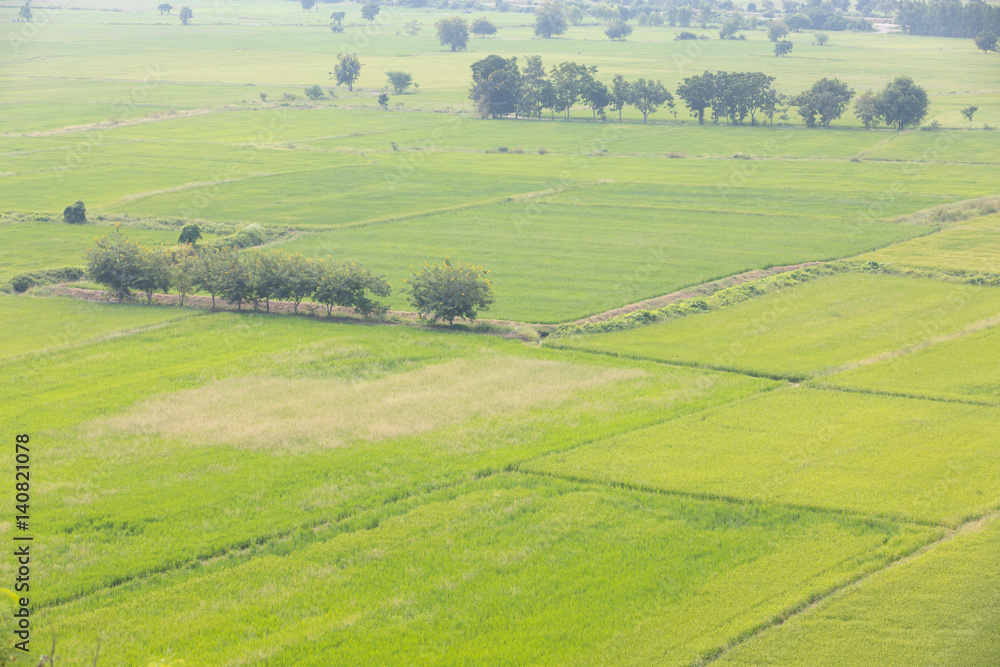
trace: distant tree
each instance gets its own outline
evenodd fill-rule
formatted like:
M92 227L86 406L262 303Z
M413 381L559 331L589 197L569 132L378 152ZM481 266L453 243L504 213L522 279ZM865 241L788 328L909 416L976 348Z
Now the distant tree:
M481 17L474 20L471 25L470 31L474 34L483 37L489 35L493 35L497 33L497 27L486 18Z
M442 45L450 47L451 52L466 49L469 37L467 21L463 18L455 16L439 20L436 24L437 36Z
M317 83L304 89L304 92L307 98L311 100L318 100L324 98L324 93L322 89Z
M757 6L755 2L748 2L746 7L747 11L753 13L757 12Z
M95 239L94 245L86 251L86 274L92 280L106 287L109 294L121 303L131 298L143 266L143 253L141 245L127 238L117 226L114 233Z
M368 2L362 5L362 18L366 20L371 24L380 12L380 6L376 3L372 2Z
M828 35L824 33L814 33L814 37L818 46L824 46L828 41Z
M818 123L824 127L829 127L831 121L839 118L847 108L855 91L846 84L838 79L824 77L816 82L809 90L802 93L791 100L791 104L798 107L798 112L802 117L808 127L814 127Z
M535 35L545 38L550 38L564 33L567 29L567 20L563 12L561 5L551 0L546 0L535 12L535 22L534 31Z
M540 55L525 56L524 67L521 74L521 80L516 108L516 113L528 118L534 116L540 118L542 108L553 108L555 96L553 87L547 76Z
M409 73L398 71L390 71L386 73L387 75L387 79L396 95L402 95L412 84L412 77Z
M616 74L613 79L610 95L611 100L609 105L613 110L618 112L620 123L622 120L622 109L630 103L632 92L632 87L625 79L623 75Z
M495 118L516 112L520 93L521 78L516 57L506 58L496 55L491 55L472 64L472 89L469 97L475 101L481 115Z
M998 43L998 39L997 35L990 32L981 32L973 39L978 50L982 50L985 54L991 51L997 52Z
M194 290L197 267L199 258L197 254L193 252L189 254L183 254L175 264L171 268L171 283L177 291L179 296L179 306L183 308L186 296Z
M285 267L286 255L282 250L272 250L268 251L255 251L245 256L249 267L251 279L251 288L250 299L254 302L255 308L261 299L265 302L265 310L269 313L269 304L271 299L278 299L287 291L286 282L288 275Z
M174 7L167 3L163 3L156 8L160 11L161 15L165 14L169 15Z
M678 96L683 100L693 116L697 118L699 124L704 124L705 118L705 112L711 105L716 96L716 89L714 75L707 71L703 74L685 78L682 84L677 88Z
M420 21L408 21L406 24L406 33L415 36L420 32Z
M978 106L969 106L962 109L961 112L962 116L966 118L969 123L969 128L971 129L972 122L974 114L978 111Z
M79 200L72 205L65 208L63 214L64 222L72 224L85 224L87 223L85 206L83 201Z
M179 15L179 17L183 25L187 25L191 18L193 18L193 11L188 7L186 6L181 8Z
M584 11L578 5L573 5L567 10L566 15L568 20L571 25L577 26L582 24L585 17Z
M742 29L743 25L742 15L738 13L733 13L724 21L719 31L720 39L732 39L738 31Z
M386 297L391 295L391 288L384 275L378 275L355 263L345 263L337 266L330 261L321 264L319 271L314 297L316 301L327 306L327 315L331 314L334 306L352 308L366 319L372 315L383 315L388 309L387 305L374 300L371 296Z
M775 43L774 52L775 56L780 57L786 55L792 51L793 47L793 43L788 40L780 40Z
M24 3L20 9L18 14L20 18L27 22L31 22L33 18L32 11L30 5L30 0L29 0Z
M193 285L197 288L209 293L212 299L212 310L216 309L215 297L221 292L224 274L227 264L227 254L235 251L216 248L209 248L200 253L193 267Z
M171 285L172 273L171 266L168 255L161 250L140 246L140 253L138 274L133 286L144 293L147 299L147 305L151 304L152 295L157 292L166 292Z
M770 41L776 42L787 35L789 30L788 26L784 22L778 21L771 21L767 27L767 34Z
M589 68L585 65L579 65L574 62L565 62L553 67L550 73L550 80L553 86L554 98L553 110L557 112L565 112L567 118L569 118L571 108L579 99L584 85L592 74L596 71L596 67Z
M353 91L353 86L359 77L362 65L359 60L356 54L352 55L351 54L339 53L337 56L338 62L335 66L334 72L331 73L336 80L338 85L347 85L349 91Z
M607 86L588 73L587 77L583 82L581 89L581 98L591 108L594 121L600 115L602 120L606 118L604 110L611 102L611 96Z
M339 11L337 12L333 12L330 17L331 21L330 27L333 32L338 33L343 32L344 28L342 24L343 19L346 17L346 12Z
M784 22L792 32L798 32L803 29L806 29L812 26L812 22L808 15L797 13L785 18Z
M633 27L629 24L619 19L616 19L609 23L604 32L612 41L625 41L628 36L633 32Z
M389 95L385 92L381 92L378 98L378 103L383 109L387 109L388 104L389 100Z
M291 300L293 304L293 310L296 314L301 301L315 292L318 276L318 264L312 260L304 258L298 253L285 255L281 264L282 278L282 290L276 293L275 298Z
M183 227L178 240L178 244L184 244L195 245L202 237L202 230L198 224L190 223Z
M428 318L435 322L439 320L446 320L450 325L459 317L474 321L479 310L488 310L494 299L492 282L486 277L489 273L478 266L457 263L453 264L446 258L443 265L434 265L426 264L422 270L414 274L407 282L408 286L404 291L408 293L410 302L417 310L421 318Z
M677 16L677 22L680 27L690 27L693 16L693 8L685 6L678 9Z
M875 106L877 115L889 125L895 127L900 131L911 125L916 126L923 120L927 113L929 102L926 91L921 87L915 84L909 76L900 76L885 86L875 97Z
M253 287L252 260L246 260L236 249L228 249L223 251L220 281L219 286L219 293L228 303L237 305L237 309L241 311L243 303L251 299L254 295Z
M308 11L314 8L318 11L318 4L316 0L300 0L300 5L304 11Z
M870 129L873 126L877 126L879 118L875 104L876 96L870 89L857 97L854 104L855 116L861 120L865 126L866 130Z
M657 111L659 107L666 103L669 107L673 109L673 97L660 81L647 80L640 77L635 83L631 85L630 104L643 114L643 124L647 119L649 114Z

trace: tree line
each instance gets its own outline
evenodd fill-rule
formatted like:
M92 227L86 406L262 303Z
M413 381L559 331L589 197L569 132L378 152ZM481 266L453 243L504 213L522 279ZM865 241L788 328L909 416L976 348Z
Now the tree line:
M98 238L87 253L86 276L106 287L109 295L120 303L133 300L136 293L144 294L149 305L154 294L176 290L182 307L186 297L194 292L203 291L211 296L213 311L218 296L241 311L245 303L269 313L271 300L291 302L296 315L303 300L310 299L325 306L329 316L335 306L349 308L365 318L384 315L389 307L376 299L389 297L392 291L385 275L377 274L357 263L310 259L279 249L261 249L242 251L234 246L198 246L188 225L177 247L153 248L132 241L117 228L114 233ZM483 268L469 264L453 263L447 258L442 265L427 264L408 279L404 291L421 317L434 321L445 320L451 325L455 318L475 319L480 310L488 310L494 299L492 284Z
M914 35L972 38L984 33L996 35L1000 34L1000 6L992 5L977 1L965 3L945 0L934 0L927 2L920 0L903 0L897 4L896 21L907 33Z
M633 107L641 113L645 124L650 114L665 106L676 114L674 95L658 80L640 78L631 82L616 74L609 86L596 79L597 67L563 61L546 72L540 56L525 56L523 69L519 68L517 58L491 55L472 64L472 87L470 96L482 116L496 118L507 116L539 119L544 109L569 116L570 108L581 102L591 110L594 120L607 118L607 109L617 112L620 122L625 106ZM776 114L786 120L788 108L795 106L808 127L828 126L846 111L855 91L837 78L822 78L806 91L792 98L774 88L775 77L759 72L706 72L683 79L675 93L699 124L724 121L734 125L772 123ZM868 128L881 122L900 129L917 124L926 116L928 101L926 92L907 77L899 77L877 94L869 91L860 97L858 115Z

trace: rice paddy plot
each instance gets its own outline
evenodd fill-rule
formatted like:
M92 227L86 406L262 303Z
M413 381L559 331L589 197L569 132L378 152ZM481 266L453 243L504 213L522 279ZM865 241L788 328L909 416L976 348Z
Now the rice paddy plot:
M1000 479L994 474L1000 462L1000 451L983 443L992 442L1000 410L992 407L800 388L774 391L684 418L545 457L521 466L521 470L686 494L772 502L954 525L1000 506Z
M996 288L954 284L929 279L855 273L839 273L800 284L719 309L618 332L572 336L557 339L552 345L685 364L727 369L799 380L856 364L869 363L886 355L924 344L939 337L958 334L1000 314L1000 292Z
M272 665L425 663L430 664L576 664L580 663L687 664L709 655L780 614L907 553L936 534L934 529L752 505L742 506L528 478L513 473L429 494L421 504L403 513L384 506L380 520L368 529L342 533L318 532L315 543L252 558L222 559L52 608L45 613L67 639L63 651L83 654L102 632L115 632L117 657L127 663L167 655L212 663L265 661Z
M962 273L1000 273L1000 232L959 228L950 229L889 246L857 257L858 261L874 261L900 267L910 267Z

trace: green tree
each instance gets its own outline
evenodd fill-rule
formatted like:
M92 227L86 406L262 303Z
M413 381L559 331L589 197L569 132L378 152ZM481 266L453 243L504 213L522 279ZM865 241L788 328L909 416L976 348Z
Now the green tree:
M366 20L371 24L380 12L380 6L376 3L369 2L362 5L362 18Z
M465 19L456 16L442 19L435 24L439 41L443 46L447 46L453 51L464 50L467 45L469 37L468 25Z
M221 292L223 284L223 277L227 264L227 254L236 251L217 248L210 248L202 251L193 265L193 278L192 282L194 286L207 292L211 295L213 311L216 307L215 298Z
M604 32L612 41L625 41L628 36L633 32L633 27L621 19L616 19L609 23Z
M140 246L139 271L133 287L143 292L147 299L147 305L151 304L152 295L157 292L166 292L171 285L172 273L169 256L162 250Z
M330 17L331 21L330 27L333 32L338 33L343 32L344 28L342 22L346 16L346 12L339 11L331 13Z
M857 96L854 103L855 116L861 120L865 126L866 130L877 125L879 119L875 103L876 96L871 89Z
M220 278L219 293L228 303L237 305L237 309L241 312L243 303L254 296L253 286L252 264L248 261L235 249L226 249L223 253L222 273Z
M318 12L318 7L317 0L299 0L303 11L309 11L315 8Z
M705 116L705 110L710 107L716 96L715 78L713 74L707 71L702 74L686 78L677 90L679 97L684 100L692 115L698 119L699 124L704 124Z
M191 18L193 18L193 13L190 7L185 6L180 9L179 17L183 25L187 25Z
M171 4L165 3L158 5L157 9L160 11L161 15L165 14L169 15L173 8Z
M818 46L824 46L828 41L828 35L824 33L814 33L814 37Z
M299 253L286 255L283 259L282 266L282 290L276 294L274 298L286 299L293 302L293 310L296 314L301 301L315 292L317 281L318 268L317 263L312 260L303 258Z
M72 224L85 224L87 223L85 206L83 201L79 200L72 205L65 208L63 214L64 218L64 222Z
M611 102L611 96L607 86L588 73L583 83L581 90L581 97L587 104L592 111L595 122L599 113L603 121L606 117L604 110Z
M405 26L406 32L412 36L416 36L421 30L421 24L417 20L413 20L406 23Z
M193 252L183 254L177 262L171 268L172 275L171 282L179 294L179 306L183 307L187 295L191 293L195 287L198 263L199 259L197 254Z
M566 12L567 18L571 25L577 26L582 24L585 17L584 11L578 5L572 5Z
M120 303L130 299L143 267L143 248L137 243L132 241L121 232L120 228L116 226L114 233L96 239L94 245L86 251L86 274L91 280L105 286L110 294Z
M405 93L407 89L412 85L412 77L409 73L398 71L390 71L386 73L388 82L392 86L394 94L401 95Z
M536 16L534 30L535 35L545 38L563 34L567 29L567 20L563 12L561 5L550 0L546 0L536 11Z
M780 40L775 43L774 48L774 53L776 57L784 56L791 52L793 48L793 43L788 40Z
M623 75L616 74L613 79L610 95L610 107L619 114L619 121L622 122L622 111L624 107L628 105L632 95L632 90L631 85L625 79Z
M784 21L790 30L794 32L799 32L800 30L809 28L812 24L812 22L808 16L801 13L797 13L787 17Z
M998 43L998 36L990 32L981 32L974 39L977 49L982 50L985 54L991 51L997 51Z
M643 123L646 123L649 114L657 111L659 107L666 103L669 107L673 108L673 97L660 81L647 80L640 77L631 87L630 104L643 114Z
M969 128L971 129L972 122L974 114L978 111L978 106L973 105L962 109L961 112L962 116L966 118L969 123Z
M255 303L261 300L265 300L265 310L269 313L270 299L278 299L287 292L287 283L288 273L285 267L286 255L282 250L265 250L252 252L248 257L248 263L251 275L252 292L251 297Z
M347 263L336 265L330 261L322 263L319 270L313 299L327 306L327 315L331 314L334 306L352 308L366 319L372 315L382 315L389 309L386 304L376 301L372 297L388 297L391 293L391 288L384 275L377 275L357 263Z
M877 115L889 125L895 127L899 132L909 126L917 126L927 114L929 102L926 91L907 76L900 76L885 86L875 97L875 106Z
M337 56L338 61L332 74L338 85L347 85L349 91L353 91L353 86L359 77L362 65L359 60L356 54L352 55L351 54L339 53Z
M311 100L318 100L324 98L324 93L322 89L317 83L304 89L304 92L307 98Z
M472 89L469 97L474 100L481 115L495 118L516 112L520 91L521 76L518 69L516 57L504 58L498 55L491 55L472 64Z
M453 264L446 258L442 265L425 264L422 270L416 273L407 281L408 287L404 290L409 296L410 303L416 308L421 318L428 318L435 322L439 320L445 320L451 325L458 316L473 321L480 310L487 310L494 300L492 282L487 278L488 272L477 266L471 265Z
M525 56L516 108L517 113L527 118L534 116L540 118L542 108L550 108L554 103L554 91L551 83L548 79L541 57L537 55Z
M202 237L202 231L199 225L191 223L183 227L178 240L178 244L186 244L195 245Z
M27 22L31 22L33 18L32 11L30 5L30 0L29 0L24 3L20 9L18 14L20 18Z
M579 99L582 93L584 85L596 70L596 66L589 68L585 65L580 65L574 62L565 62L553 67L550 74L554 95L553 109L557 112L565 112L568 120L571 108Z
M788 34L789 29L787 25L780 21L773 21L768 24L767 30L767 34L770 41L776 42Z
M808 127L815 127L818 119L819 124L824 127L829 127L831 121L840 117L847 108L855 91L846 84L838 79L824 77L813 84L811 88L792 99L790 103L798 107L798 112Z
M474 34L483 37L496 34L498 30L494 24L486 18L481 17L474 20L471 25L470 31Z
M389 96L385 91L379 94L377 101L379 105L384 109L387 109L389 100Z

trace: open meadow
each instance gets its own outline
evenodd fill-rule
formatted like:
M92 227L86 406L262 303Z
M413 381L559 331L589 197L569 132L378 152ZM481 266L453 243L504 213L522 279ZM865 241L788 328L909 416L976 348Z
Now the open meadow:
M0 6L0 427L10 466L30 460L30 480L5 492L31 497L0 516L0 538L31 537L30 587L2 601L30 618L29 665L52 649L60 665L708 665L995 664L998 660L1000 465L1000 189L1000 56L976 49L973 40L884 32L790 31L791 54L776 58L759 13L737 39L719 39L724 6L687 27L702 39L677 39L683 27L632 18L627 41L609 40L597 5L581 1L582 19L551 40L534 35L531 7L473 3L387 5L369 22L359 4L253 0L196 0L190 20L139 0L34 3L32 22L19 20L20 3ZM598 81L654 79L675 93L684 79L708 71L762 71L785 106L769 119L699 124L680 98L644 117L634 104L600 118L585 102L535 118L485 118L469 98L473 64L492 55L594 65ZM133 304L99 293L110 279L95 272L95 239L120 233L177 265L242 239L237 258L297 258L289 267L356 262L387 281L386 312L327 308L319 290L234 300L201 277L182 287L137 289ZM838 77L858 93L880 90L897 76L910 76L928 93L928 114L909 129L866 128L850 107L827 127L808 127L789 100L823 77ZM415 270L448 258L488 269L495 299L478 322L416 319ZM500 30L453 52L436 39L435 23L452 16L489 19ZM332 79L338 53L356 54L362 67L350 90ZM0 589L15 589L22 562L0 557ZM405 70L417 85L398 95L386 78ZM87 223L72 225L63 209L83 201ZM200 227L196 245L179 242L191 224ZM341 11L344 31L331 30L331 12Z

